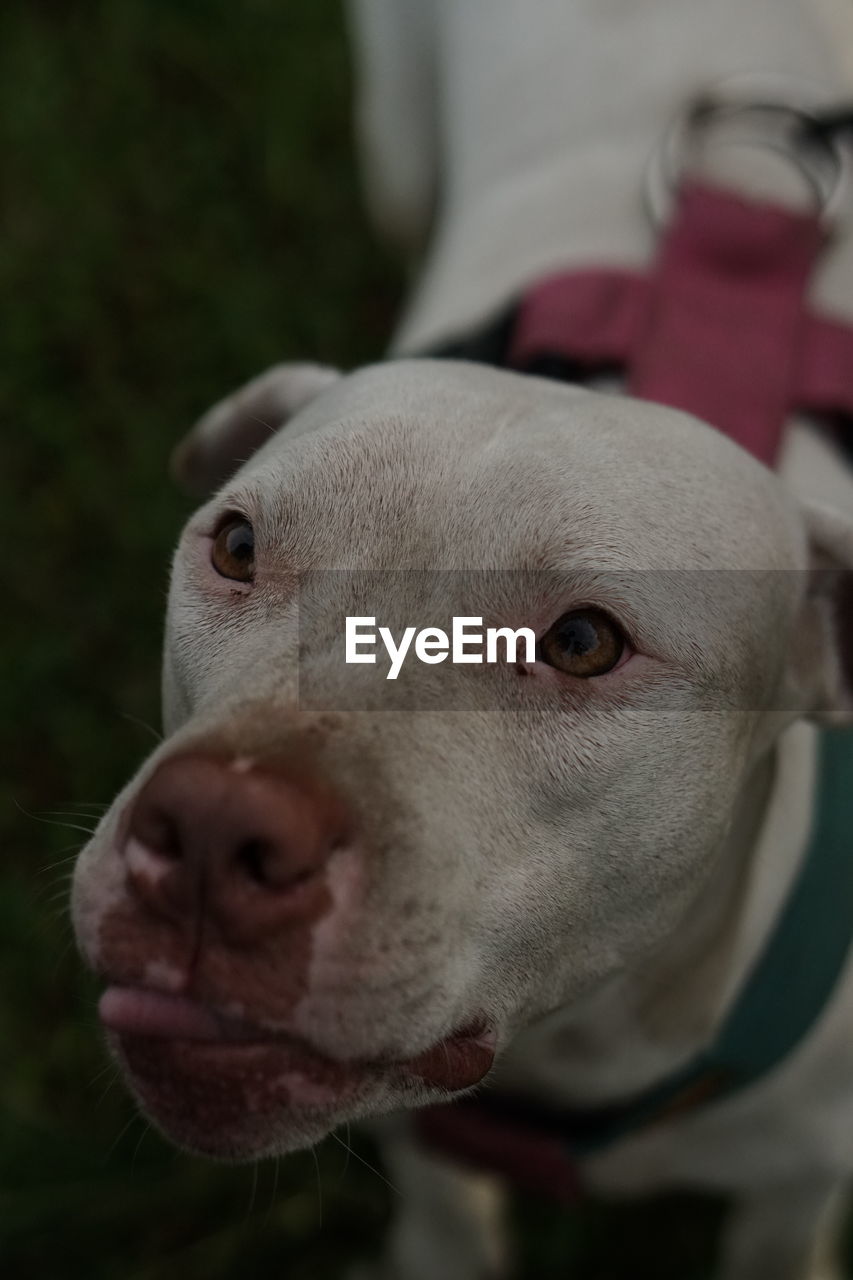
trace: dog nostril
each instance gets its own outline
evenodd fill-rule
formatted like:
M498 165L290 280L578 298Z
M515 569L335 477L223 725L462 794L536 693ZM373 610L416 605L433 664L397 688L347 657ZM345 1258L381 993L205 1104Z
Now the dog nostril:
M267 888L272 886L273 877L270 873L276 854L276 850L270 841L259 838L251 838L240 843L236 849L235 858L235 863L245 871L249 879L261 887Z
M144 814L144 819L134 823L134 834L141 844L163 859L170 861L179 861L183 855L183 843L178 823L171 814L163 810L152 809Z
M295 868L282 858L282 851L275 841L260 837L253 837L238 843L233 855L233 864L254 884L261 889L275 891L292 891L315 874L316 868L312 865Z

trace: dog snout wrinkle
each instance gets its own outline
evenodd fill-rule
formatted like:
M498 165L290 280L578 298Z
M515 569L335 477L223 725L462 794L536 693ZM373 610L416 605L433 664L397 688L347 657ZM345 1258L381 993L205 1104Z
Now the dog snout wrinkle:
M164 761L144 786L131 810L123 852L130 891L154 913L185 929L211 925L227 945L247 946L312 915L317 895L325 893L322 872L345 834L340 802L318 787L274 767L245 767L245 763L192 754Z

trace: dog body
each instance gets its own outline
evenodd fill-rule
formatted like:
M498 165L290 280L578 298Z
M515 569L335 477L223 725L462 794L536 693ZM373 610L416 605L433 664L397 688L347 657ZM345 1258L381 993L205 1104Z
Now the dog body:
M172 1137L196 1149L239 1156L279 1152L315 1141L341 1121L379 1115L394 1179L407 1193L388 1265L405 1280L483 1280L505 1266L494 1190L416 1149L404 1111L472 1086L491 1068L506 1088L562 1106L595 1105L635 1094L690 1060L709 1041L770 934L804 855L814 810L818 721L850 716L850 613L838 602L845 578L820 571L853 567L853 483L833 442L806 421L791 425L778 478L713 429L670 409L462 363L402 358L339 380L329 369L281 366L213 409L183 446L178 465L202 486L226 482L190 522L175 556L164 664L166 739L114 803L77 866L73 911L83 953L111 984L101 1013L143 1106ZM639 196L647 153L684 100L724 75L756 68L814 80L838 95L844 83L830 3L715 0L673 6L662 0L491 0L425 4L368 0L354 6L362 72L361 122L371 207L384 230L409 246L432 234L427 266L394 345L399 356L415 354L482 322L543 272L588 263L646 266L654 248ZM718 1188L739 1197L721 1255L723 1280L827 1280L841 1185L853 1166L853 964L847 965L809 1037L767 1078L731 1098L639 1131L584 1164L590 1186L626 1195L677 1186ZM379 612L395 629L419 621L426 593L448 611L547 634L557 617L615 616L628 638L614 667L589 680L566 676L544 661L493 674L414 665L389 683L382 668L345 669L343 617ZM796 203L803 195L785 160L712 157L712 175ZM840 236L825 256L815 299L840 311L853 290L853 244ZM309 607L297 579L319 572Z
M715 82L741 72L770 71L823 86L838 98L853 81L853 21L843 6L818 2L667 4L502 3L422 6L356 0L354 27L362 72L359 121L370 205L380 229L404 245L417 246L435 216L427 263L396 338L396 351L419 351L477 325L539 277L557 268L607 264L644 268L654 254L654 229L641 201L650 149L685 102ZM677 933L650 971L620 975L571 1008L563 1008L516 1038L503 1060L504 1081L561 1106L630 1096L692 1057L709 1038L772 927L803 854L814 803L814 730L800 723L780 742L779 765L790 772L763 809L762 827L747 826L746 848L734 846L728 876ZM853 974L849 973L809 1042L766 1082L727 1102L643 1131L585 1164L585 1180L605 1192L642 1194L659 1187L702 1186L741 1193L741 1210L733 1218L722 1260L725 1275L829 1275L826 1248L814 1245L817 1225L850 1161L853 1119L849 1098ZM792 422L779 470L794 493L853 514L853 481L843 461L807 423ZM725 151L710 157L709 174L748 193L797 202L797 175L769 153ZM812 296L835 311L849 312L853 286L853 241L848 235L829 250ZM746 883L738 877L746 862L752 867Z
M817 91L827 102L842 99L853 84L853 21L843 0L717 0L679 4L541 0L526 8L512 0L469 0L465 4L355 0L353 30L361 73L357 110L368 206L386 236L409 248L429 240L429 253L394 343L396 352L422 352L451 335L475 328L538 277L567 266L647 266L654 252L656 232L642 205L646 165L668 124L697 93L741 73L768 72ZM711 174L745 192L802 201L805 188L790 162L761 149L727 148L707 157ZM853 246L842 236L824 258L814 300L841 314L849 311Z

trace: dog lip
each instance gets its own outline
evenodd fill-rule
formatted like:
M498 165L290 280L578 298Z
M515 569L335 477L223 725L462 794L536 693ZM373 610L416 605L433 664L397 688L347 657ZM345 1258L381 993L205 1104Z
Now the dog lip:
M457 1091L472 1087L480 1082L492 1067L495 1058L497 1037L495 1032L482 1017L439 1041L421 1054L409 1059L403 1064L409 1073L421 1079L424 1083L450 1091Z
M314 1047L291 1034L272 1031L244 1020L222 1014L191 998L144 987L110 985L101 996L98 1011L104 1027L120 1037L217 1044L225 1050L230 1046L249 1045L301 1045L306 1053L319 1064L324 1062L343 1071L396 1070L439 1088L454 1091L467 1088L479 1082L492 1066L497 1038L483 1017L452 1033L420 1053L406 1058L384 1056L368 1059L333 1062Z

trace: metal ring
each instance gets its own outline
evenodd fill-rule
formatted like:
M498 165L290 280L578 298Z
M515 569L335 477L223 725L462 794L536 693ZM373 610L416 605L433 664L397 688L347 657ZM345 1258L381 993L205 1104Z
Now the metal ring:
M836 225L849 181L850 154L838 137L810 137L805 126L818 119L818 110L826 96L777 76L752 75L733 77L698 97L670 123L647 166L645 178L645 205L652 222L657 228L666 222L674 194L695 148L715 126L740 118L756 125L754 133L725 143L729 146L758 146L789 158L809 187L822 224L829 229Z

